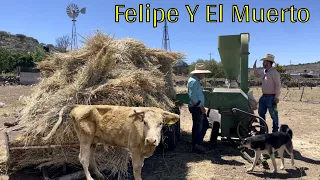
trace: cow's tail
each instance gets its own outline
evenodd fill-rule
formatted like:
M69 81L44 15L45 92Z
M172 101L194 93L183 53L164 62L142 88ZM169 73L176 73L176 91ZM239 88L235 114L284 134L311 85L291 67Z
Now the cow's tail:
M63 107L62 108L59 112L59 118L58 120L50 132L47 136L42 138L43 141L46 141L50 139L56 132L61 123L62 123L64 114L68 113L72 112L70 111L76 106L74 105L67 105Z

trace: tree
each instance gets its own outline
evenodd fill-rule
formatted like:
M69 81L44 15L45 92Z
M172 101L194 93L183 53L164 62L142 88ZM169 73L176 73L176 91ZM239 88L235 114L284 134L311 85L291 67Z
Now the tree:
M291 77L290 74L286 73L286 71L284 67L277 63L275 67L278 72L280 73L280 77L281 83L287 83L291 81Z
M39 46L37 46L35 50L32 52L31 51L31 55L34 61L37 62L41 61L46 57L46 53L45 53L44 49Z
M215 61L214 59L210 60L198 59L197 61L192 63L189 67L189 71L193 71L196 63L204 63L207 69L211 71L212 72L208 77L220 78L224 78L225 76L225 75L222 63L220 62Z
M62 36L56 39L56 45L57 49L58 49L63 52L66 52L68 47L71 45L71 40L70 36L66 35L65 35L63 36Z
M46 56L46 55L43 50L39 47L37 47L37 49L35 51L31 52L17 52L9 51L4 49L0 49L0 72L2 71L11 72L15 71L19 66L24 67L34 67L36 62L42 61Z

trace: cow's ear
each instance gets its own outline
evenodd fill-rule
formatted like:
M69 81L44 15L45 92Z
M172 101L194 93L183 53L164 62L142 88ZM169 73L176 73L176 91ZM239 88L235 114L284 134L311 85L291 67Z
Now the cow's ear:
M162 114L164 122L164 124L166 124L170 125L174 124L178 121L179 121L180 118L178 114L171 113L166 111L163 111Z
M135 108L129 117L134 117L135 120L138 120L143 121L144 120L145 112L146 111L137 110Z

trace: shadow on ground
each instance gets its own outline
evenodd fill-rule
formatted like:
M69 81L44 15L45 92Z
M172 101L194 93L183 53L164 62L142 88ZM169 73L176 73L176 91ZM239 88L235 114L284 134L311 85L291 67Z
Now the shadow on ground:
M299 167L301 168L289 169L285 169L286 173L279 173L263 172L264 173L258 172L253 172L252 175L253 175L260 178L266 179L283 179L296 178L300 178L306 176L306 170L308 170L308 168L306 167Z
M224 157L229 156L233 156L235 160L242 155L237 148L237 144L228 142L220 142L215 146L213 146L208 143L206 145L210 150L207 154L203 155L193 153L191 147L191 133L181 132L182 134L181 140L179 145L174 151L164 152L158 152L148 159L145 160L145 164L142 175L145 180L184 179L186 179L189 171L188 163L194 163L204 161L210 161L214 164L236 166L244 166L245 163L234 160L225 160ZM306 173L307 167L302 167L294 169L287 167L288 169L283 173L279 173L275 174L270 172L258 172L252 175L257 177L264 178L279 179L296 178L300 178L307 175ZM295 151L295 160L298 160L313 164L319 164L319 161L310 159L302 156L300 152ZM286 157L286 160L289 160L288 157ZM210 171L210 168L206 169ZM133 180L133 177L129 178ZM270 164L270 165L272 169L272 165ZM232 167L229 168L232 170Z
M229 156L240 157L241 153L237 149L237 144L235 143L218 141L218 145L214 146L209 143L204 144L209 150L206 154L202 155L193 153L191 147L191 134L181 131L181 139L177 148L172 151L165 152L160 149L154 153L154 155L146 159L144 165L142 172L142 178L145 180L154 180L177 179L186 179L189 171L189 163L195 163L204 161L208 161L214 164L236 166L244 166L245 163L234 160L227 160L223 157ZM260 178L280 179L295 178L300 178L307 175L306 174L307 167L302 167L295 169L287 167L287 172L274 174L274 173L257 171L250 175ZM27 180L32 179L34 180L43 179L42 173L36 170L25 170L9 175L9 180L18 180L22 179ZM295 160L299 160L307 163L319 165L320 161L307 158L302 156L300 152L295 151ZM129 180L134 180L132 173L132 168L129 168ZM112 180L117 178L108 177L108 179ZM286 160L288 160L289 156L286 154ZM102 172L106 175L110 174L107 172ZM271 164L268 165L272 168ZM239 159L238 157L233 159ZM82 170L81 168L77 170ZM94 177L93 172L92 175Z

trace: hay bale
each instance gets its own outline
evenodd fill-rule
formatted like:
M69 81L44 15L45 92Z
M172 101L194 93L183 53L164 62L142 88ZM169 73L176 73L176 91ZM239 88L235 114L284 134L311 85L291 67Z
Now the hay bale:
M19 125L23 127L24 134L23 143L28 146L33 145L42 145L41 137L46 136L58 119L58 112L64 105L71 104L102 104L132 106L155 106L169 111L174 105L172 101L175 95L172 79L172 64L184 55L180 53L166 52L161 50L148 48L141 42L131 38L117 39L108 36L101 32L96 32L93 37L88 37L84 47L79 50L62 54L54 54L38 64L45 78L36 86L34 91L31 96L26 98L27 105L21 112ZM12 160L20 167L36 164L40 166L59 165L65 162L80 165L78 159L78 148L65 148L67 149L39 150L25 151L21 159ZM116 147L113 151L105 152L101 150L98 153L97 163L108 165L108 169L115 173L126 174L129 157L127 151ZM67 121L60 127L55 135L50 140L50 144L67 144L79 142L71 126L71 122ZM22 142L17 141L12 144L19 144Z

